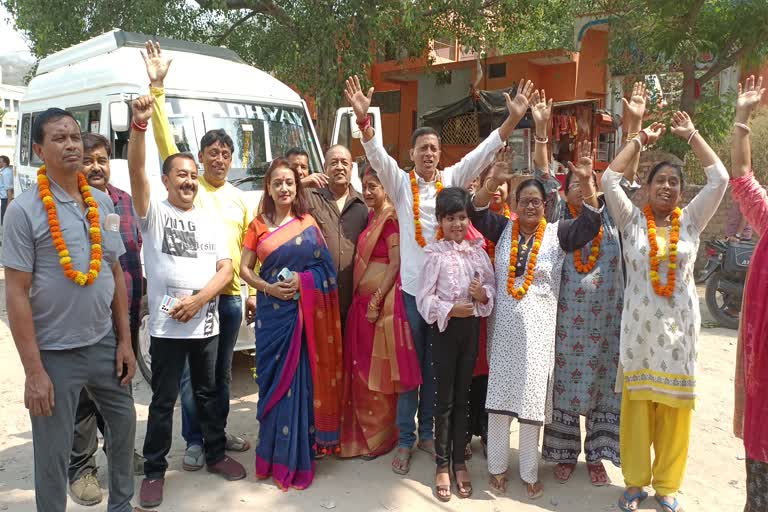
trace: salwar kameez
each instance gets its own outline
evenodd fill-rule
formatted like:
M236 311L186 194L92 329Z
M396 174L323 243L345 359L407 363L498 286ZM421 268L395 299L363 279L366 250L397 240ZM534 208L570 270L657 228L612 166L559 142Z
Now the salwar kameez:
M619 385L623 385L621 441L622 467L627 487L653 486L660 496L674 495L679 489L684 475L690 428L690 417L695 404L695 371L696 347L700 323L699 302L693 274L700 236L721 201L727 186L727 172L720 161L705 169L708 183L681 212L675 287L670 297L658 295L653 288L650 278L650 264L647 220L642 210L634 206L620 186L621 175L609 169L603 174L602 183L608 210L622 235L625 266L627 273L622 319ZM666 282L669 260L663 257L667 250L663 227L658 227L656 237L662 262L659 273ZM651 446L656 459L651 463Z

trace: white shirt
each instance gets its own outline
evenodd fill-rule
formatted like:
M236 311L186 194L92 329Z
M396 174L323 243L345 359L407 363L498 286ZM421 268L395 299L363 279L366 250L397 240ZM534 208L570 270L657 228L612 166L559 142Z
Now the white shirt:
M159 201L152 199L145 217L138 219L144 243L144 258L147 277L147 292L149 303L150 322L149 329L152 336L161 338L194 339L208 338L219 334L219 322L217 309L218 295L201 308L195 316L186 323L178 322L160 308L165 295L180 299L197 293L205 287L216 274L217 262L231 258L223 231L206 211L196 207L185 212L171 205L167 200Z
M424 265L424 251L415 239L415 226L413 212L413 196L409 175L400 169L395 159L388 154L377 137L373 137L371 140L362 144L368 160L377 173L387 194L393 202L397 212L400 229L401 266L400 271L403 291L415 297L420 289L420 274ZM441 171L439 177L444 187L460 186L465 187L481 173L493 160L497 151L504 145L497 129L472 151L466 155L456 164ZM434 241L438 225L435 213L436 201L436 181L427 182L417 176L420 204L419 215L423 236L427 243Z

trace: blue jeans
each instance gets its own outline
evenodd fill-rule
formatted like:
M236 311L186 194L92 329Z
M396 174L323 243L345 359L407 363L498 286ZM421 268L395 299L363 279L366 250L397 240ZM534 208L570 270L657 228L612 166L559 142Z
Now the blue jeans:
M434 439L433 428L434 420L433 416L436 397L436 384L432 353L432 348L430 344L429 327L418 311L415 297L403 292L404 305L411 330L414 344L421 368L423 383L419 388L400 394L398 398L397 411L397 423L399 431L399 447L412 448L416 441L416 425L415 418L418 413L418 436L421 441Z
M228 295L219 295L218 311L220 328L215 380L216 384L217 397L220 403L220 413L225 425L229 412L230 387L232 379L232 368L233 350L237 340L242 318L242 300L240 296ZM182 435L188 446L193 445L203 446L203 438L191 384L189 366L186 362L180 382L180 390L182 409Z

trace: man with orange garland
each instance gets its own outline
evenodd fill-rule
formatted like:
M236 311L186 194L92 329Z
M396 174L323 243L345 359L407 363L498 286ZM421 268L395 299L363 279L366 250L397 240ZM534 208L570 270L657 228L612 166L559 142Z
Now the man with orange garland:
M34 454L34 475L37 510L41 512L62 512L66 510L69 456L72 445L75 414L81 391L84 387L96 403L106 422L109 434L106 439L109 470L109 512L127 512L132 510L135 424L134 402L128 386L135 372L135 360L131 343L126 285L118 259L125 251L119 231L119 222L109 195L89 187L82 171L83 146L79 125L70 112L53 108L37 115L32 130L33 150L45 164L39 171L37 184L13 201L6 212L2 261L5 267L6 299L10 328L26 375L24 397L31 418Z

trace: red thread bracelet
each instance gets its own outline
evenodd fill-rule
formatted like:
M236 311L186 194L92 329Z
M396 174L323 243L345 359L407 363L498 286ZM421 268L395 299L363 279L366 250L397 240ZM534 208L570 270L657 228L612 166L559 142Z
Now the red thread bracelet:
M638 136L641 138L640 143L641 141L643 147L645 147L646 146L649 139L649 138L648 134L644 131L641 131ZM644 140L642 140L642 139L644 135Z
M367 115L364 121L355 120L358 127L361 131L365 131L366 129L370 127L371 124L369 115L368 117Z
M138 124L136 121L132 121L131 124L131 128L142 132L146 132L148 127L148 123L144 123L143 125Z

